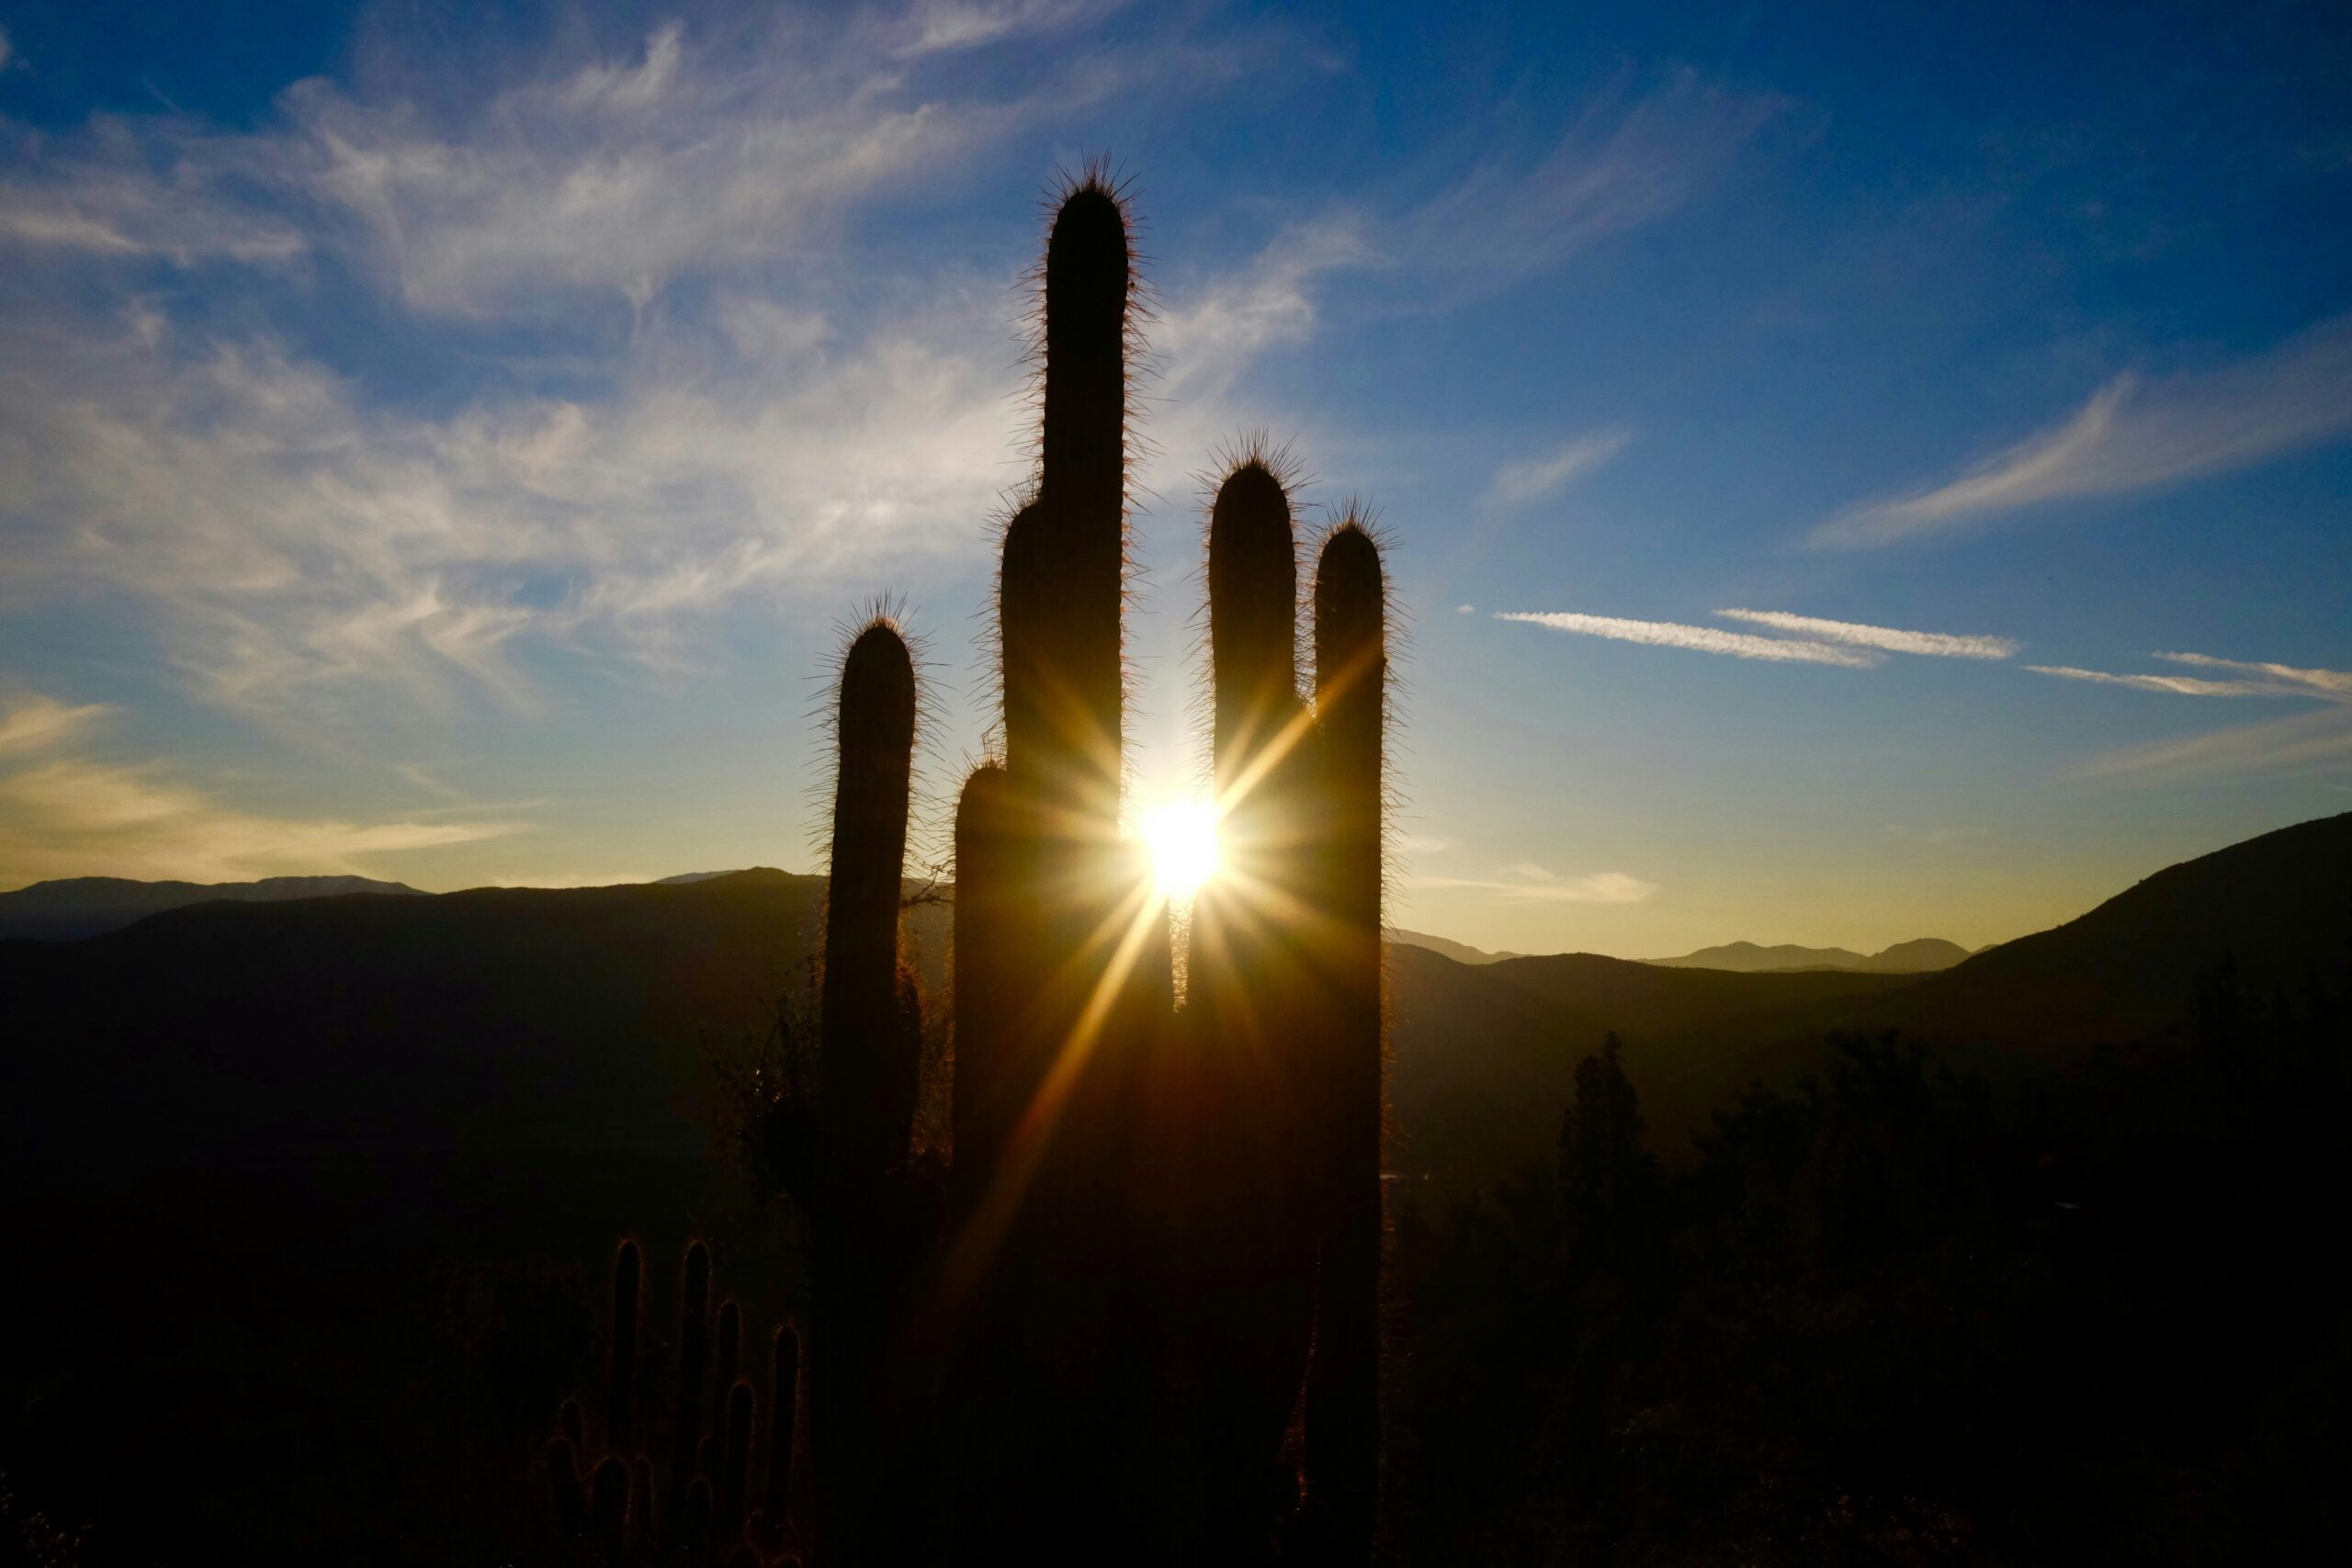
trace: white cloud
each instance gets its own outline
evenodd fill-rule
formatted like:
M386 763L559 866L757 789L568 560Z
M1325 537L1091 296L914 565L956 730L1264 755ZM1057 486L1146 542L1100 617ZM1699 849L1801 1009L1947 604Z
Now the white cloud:
M0 883L17 884L56 876L100 874L213 882L277 874L358 873L376 856L478 840L521 830L523 824L508 822L370 822L267 816L223 806L200 791L159 776L154 767L118 767L62 759L0 778Z
M1861 504L1819 524L1807 537L1819 547L1867 547L1954 531L2040 502L2130 493L2236 469L2352 433L2352 317L2338 317L2315 324L2268 353L2220 369L2147 381L2127 374L2107 383L2069 420L1993 456L1959 478L1907 496Z
M0 710L0 752L33 750L64 741L109 711L107 705L67 705L49 697L29 694Z
M1732 608L1714 611L1720 617L1767 626L1779 631L1834 642L1917 655L1987 660L2007 659L2022 646L2014 639L1997 637L1928 633L1817 618L1786 613Z
M1428 272L1500 284L1552 269L1600 241L1665 217L1687 203L1723 172L1737 151L1781 107L1772 99L1736 96L1712 86L1687 68L1630 106L1617 94L1602 99L1568 129L1532 169L1517 168L1505 157L1491 158L1440 196L1394 223L1399 258Z
M172 657L216 700L265 705L322 678L397 682L423 694L459 682L520 706L529 698L510 655L517 637L674 661L680 624L748 592L833 593L913 560L978 550L981 517L1004 480L1017 412L991 290L948 289L935 307L849 343L679 373L666 335L645 333L614 395L595 404L538 397L431 418L371 408L356 389L270 343L206 344L141 318L107 337L73 337L40 325L0 324L0 500L18 536L0 608L68 593L124 595L152 610Z
M1497 619L1529 623L1573 633L1758 660L1813 663L1868 669L1880 662L1876 655L1833 643L1767 637L1674 623L1636 620L1569 613L1498 613Z
M2218 681L2147 673L2115 673L2071 667L2026 666L2030 671L2070 680L2117 685L2143 690L2185 695L2226 697L2308 695L2289 685L2274 682L2237 681Z
M2134 784L2158 784L2215 777L2255 776L2352 767L2352 706L2332 706L2324 710L2187 738L2112 750L2074 764L2060 776L2077 781L2109 781Z
M1611 430L1582 434L1547 455L1500 465L1487 490L1484 502L1492 507L1518 507L1549 497L1622 451L1631 439L1628 432Z
M1413 878L1414 886L1489 892L1517 902L1535 902L1620 904L1644 901L1658 892L1657 885L1625 874L1610 872L1571 877L1559 875L1535 863L1521 863L1504 868L1490 879L1425 877Z
M0 249L22 249L35 260L60 254L107 257L162 257L184 265L214 257L259 265L286 264L301 255L310 245L300 229L231 193L236 179L260 174L220 139L200 139L189 148L147 146L126 125L100 118L72 150L43 160L34 172L0 181ZM151 160L164 164L160 172L148 168Z
M2276 663L2235 660L2194 653L2156 652L2154 658L2188 666L2234 671L2250 674L2257 674L2311 688L2313 694L2326 694L2341 698L2352 698L2352 672L2312 668L2302 668Z
M856 204L952 173L1016 134L1161 78L1153 42L1048 62L1003 99L947 73L959 49L1076 26L1103 7L1058 0L975 1L872 17L661 23L631 48L585 56L569 40L458 74L388 56L351 79L297 83L260 130L231 133L174 115L102 118L47 140L22 175L0 186L0 243L39 258L74 249L77 266L0 305L0 517L11 542L0 610L76 600L128 606L201 695L252 710L361 682L435 704L472 693L527 712L545 654L689 664L706 617L753 596L836 600L893 578L963 571L986 550L983 519L1021 476L1027 423L1012 359L1013 275L975 277L933 266L871 282L893 294L883 324L842 316L833 228ZM1531 174L1488 167L1407 223L1373 226L1346 210L1296 221L1241 265L1178 278L1148 331L1156 364L1139 483L1167 487L1236 429L1271 423L1247 391L1252 367L1318 331L1317 283L1337 269L1385 263L1450 269L1432 224L1498 200L1511 267L1532 265L1681 201L1703 164L1761 114L1681 77L1647 99L1598 110ZM241 261L302 276L344 266L379 288L424 344L488 367L458 407L329 367L294 337L256 327L288 294L276 276L198 321L184 288L148 294L155 261ZM558 324L557 347L495 335Z
M1252 364L1266 354L1308 342L1321 319L1314 286L1329 273L1363 264L1370 256L1358 220L1343 213L1287 226L1249 261L1226 272L1200 276L1163 299L1146 324L1149 373L1143 384L1140 428L1148 443L1137 469L1137 483L1167 493L1208 454L1222 448L1238 429L1264 427L1267 412L1252 406L1237 390ZM1286 414L1285 430L1296 434L1296 414Z
M665 21L625 59L584 58L559 48L516 55L510 85L472 100L455 96L430 72L407 78L411 92L356 95L322 77L298 82L280 95L278 121L258 132L228 134L177 117L103 119L58 143L30 176L0 184L0 244L107 255L282 262L309 251L329 251L385 281L413 310L462 317L550 313L569 292L616 291L641 306L678 276L763 271L830 237L847 208L894 186L938 178L1023 129L1078 113L1125 85L1139 62L1043 69L1012 99L925 90L891 63L877 30L897 24L804 16L786 10L692 30ZM899 22L935 29L952 15L1007 36L1047 25L1069 6L933 7Z
M1060 30L1121 9L1125 0L922 0L908 16L899 53L910 56L977 47L1013 37Z

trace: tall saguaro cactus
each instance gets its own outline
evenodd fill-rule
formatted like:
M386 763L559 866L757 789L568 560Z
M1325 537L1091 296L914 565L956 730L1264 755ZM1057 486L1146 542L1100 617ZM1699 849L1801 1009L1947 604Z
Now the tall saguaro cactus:
M1315 1536L1329 1562L1362 1562L1370 1549L1378 1463L1379 1271L1383 1234L1380 1162L1383 1119L1382 901L1385 723L1387 699L1386 584L1375 546L1351 513L1323 545L1314 590L1319 806L1328 825L1318 878L1327 919L1330 1012L1317 1049L1323 1096L1313 1109L1323 1170L1315 1203L1319 1261L1315 1358L1306 1391L1306 1474Z
M1006 528L998 592L1003 754L967 778L955 818L953 1147L944 1225L923 1246L922 1203L906 1168L918 1045L905 1029L896 937L915 698L905 645L882 623L863 630L843 666L824 986L808 1398L818 1562L1093 1560L1363 1562L1377 1507L1381 1093L1381 901L1386 590L1374 542L1352 517L1325 541L1314 580L1314 700L1299 688L1297 551L1290 498L1273 463L1237 463L1212 506L1208 540L1214 769L1230 870L1197 901L1184 1006L1173 999L1169 918L1121 824L1128 363L1136 283L1126 214L1116 190L1090 176L1060 199L1043 264L1043 426L1036 486ZM917 1540L918 1495L943 1504L937 1540ZM937 1426L944 1448L935 1477L910 1434Z
M820 1015L817 1163L812 1183L812 1285L808 1378L818 1542L841 1561L891 1561L904 1554L904 1504L893 1495L901 1429L889 1357L914 1284L921 1251L905 1177L919 1077L921 1038L902 1006L898 941L917 707L913 659L898 629L877 616L851 643L841 674L831 862L828 885ZM743 1458L729 1439L719 1506L741 1507Z

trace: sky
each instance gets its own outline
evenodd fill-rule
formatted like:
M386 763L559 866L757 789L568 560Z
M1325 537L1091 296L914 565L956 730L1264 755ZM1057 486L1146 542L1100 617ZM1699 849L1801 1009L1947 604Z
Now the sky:
M1928 934L1978 946L2064 921L2165 865L2352 805L2352 14L2338 6L1124 6L1102 0L929 0L882 7L0 4L0 888L76 874L209 880L352 872L427 887L595 884L752 864L818 866L827 676L861 614L888 602L922 640L928 700L919 781L926 856L986 736L981 625L998 525L1031 463L1024 334L1047 190L1094 157L1130 180L1153 309L1138 420L1136 789L1151 799L1196 789L1200 530L1218 456L1254 437L1289 447L1306 528L1357 500L1378 514L1402 626L1392 919L1487 947L1657 957L1732 939L1874 948Z

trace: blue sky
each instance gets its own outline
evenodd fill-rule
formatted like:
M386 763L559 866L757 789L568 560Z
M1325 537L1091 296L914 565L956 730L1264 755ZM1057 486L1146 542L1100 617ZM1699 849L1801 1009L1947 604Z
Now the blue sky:
M935 716L923 758L933 820L983 737L977 620L1003 499L1026 474L1021 311L1053 173L1103 152L1134 179L1157 310L1142 469L1139 788L1189 784L1202 472L1248 432L1292 444L1308 518L1352 496L1378 509L1409 631L1396 917L1487 946L1656 955L1734 938L1875 946L1926 933L1979 945L2060 921L2165 863L2352 804L2352 23L2338 6L1989 7L1905 19L1874 7L1250 7L1021 1L882 7L0 7L0 887L75 873L220 879L348 870L432 886L625 880L746 863L812 866L822 680L847 617L888 592L928 639Z

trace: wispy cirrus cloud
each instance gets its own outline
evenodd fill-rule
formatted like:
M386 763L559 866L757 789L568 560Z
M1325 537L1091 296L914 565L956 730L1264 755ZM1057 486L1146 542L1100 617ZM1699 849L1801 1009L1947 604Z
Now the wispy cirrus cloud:
M1572 876L1560 875L1541 865L1523 862L1501 869L1491 878L1414 877L1414 886L1490 892L1515 902L1547 903L1624 904L1644 901L1659 891L1657 885L1626 874L1611 872Z
M1124 8L1125 0L925 0L912 8L902 24L902 39L894 52L912 56L980 47L1020 36L1031 36L1061 30Z
M28 694L0 708L0 753L31 750L69 740L111 710L106 704L70 705L40 694Z
M2222 681L2148 673L2119 673L2064 666L2025 666L2032 672L2075 681L2107 684L2180 695L2222 697L2265 697L2310 695L2289 684L2274 682Z
M1640 620L1563 612L1497 612L1496 619L1538 625L1555 630L1619 640L1765 661L1809 663L1870 669L1880 661L1875 654L1851 647L1822 641L1770 637L1668 622Z
M2022 646L2017 640L2002 637L1930 633L1832 620L1780 612L1732 608L1714 611L1715 615L1809 638L1915 655L1998 660L2011 657Z
M2059 774L2066 780L2154 785L2211 778L2290 774L2352 767L2352 705L2179 739L2116 749L2079 761Z
M1613 457L1630 443L1630 432L1613 429L1582 434L1545 455L1500 465L1484 494L1484 502L1490 507L1507 508L1522 506L1549 497Z
M2326 694L2341 700L2352 700L2352 671L2297 667L2273 662L2236 660L2195 653L2154 652L2154 658L2187 666L2226 670L2258 675L2308 688L2312 694Z
M580 31L462 73L390 51L352 79L297 83L256 129L230 131L174 113L115 116L51 137L0 186L0 247L35 280L0 307L0 513L12 542L0 610L79 600L130 606L199 695L249 710L362 683L435 705L469 694L530 712L551 655L692 668L714 615L748 601L827 596L967 570L985 550L983 518L1026 465L1012 340L1019 256L994 276L921 264L888 282L891 310L862 315L825 270L847 217L1119 94L1198 75L1155 71L1161 51L1189 47L1173 21L1107 47L1052 51L1010 91L964 60L981 44L1069 31L1112 7L1084 0L943 1L848 20L761 10L660 24L620 48ZM1419 278L1463 272L1447 224L1495 207L1481 278L1522 276L1688 201L1770 109L1680 73L1647 96L1609 97L1535 160L1487 162L1399 222L1340 209L1294 222L1253 256L1169 284L1151 333L1158 374L1146 433L1177 460L1145 459L1138 480L1164 487L1231 430L1265 422L1247 390L1252 367L1321 330L1320 282L1340 268L1387 265ZM434 353L448 347L481 372L462 405L415 398L279 311L288 270L351 276ZM1608 433L1517 478L1531 496L1604 455ZM154 288L159 268L203 262L205 288Z
M2108 382L2071 418L1988 457L1957 478L1908 495L1861 503L1819 524L1805 538L1815 548L1865 548L1955 532L2016 510L2048 502L2132 493L2233 470L2352 434L2352 316L2318 322L2268 353L2222 368L2151 379L2126 374Z
M976 299L951 294L936 309L841 344L815 342L747 364L706 360L691 378L663 373L671 344L657 329L608 399L525 398L434 418L372 406L359 389L270 341L208 344L142 316L103 336L65 334L41 323L0 323L0 461L13 476L6 507L19 536L0 604L113 593L153 606L171 656L216 701L266 705L322 679L389 682L423 695L458 681L519 706L528 698L510 654L518 636L665 662L675 657L680 626L744 593L864 581L895 563L979 547L974 525L1003 480L1014 415L998 323Z
M295 84L280 96L278 119L260 130L229 133L175 115L96 120L25 175L0 184L0 245L104 256L283 263L304 254L330 254L382 280L413 310L433 315L548 314L571 292L613 291L642 304L674 278L759 269L827 237L854 203L968 163L1021 130L1080 112L1127 80L1119 67L1045 68L1026 91L1002 98L916 84L892 58L891 39L912 39L916 54L1067 23L1080 13L1069 5L970 5L842 22L785 10L654 27L633 57L616 59L553 48L518 56L506 85L468 99L420 71L390 91L361 96L322 77Z
M1639 98L1615 92L1595 102L1531 165L1506 153L1487 158L1434 198L1389 224L1398 259L1430 275L1493 288L1551 269L1601 241L1665 218L1687 204L1723 175L1744 144L1784 106L1777 99L1729 91L1684 68ZM1476 244L1464 244L1462 236L1476 233Z

